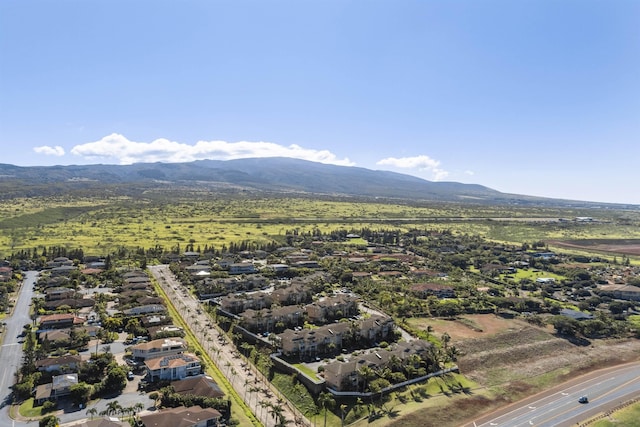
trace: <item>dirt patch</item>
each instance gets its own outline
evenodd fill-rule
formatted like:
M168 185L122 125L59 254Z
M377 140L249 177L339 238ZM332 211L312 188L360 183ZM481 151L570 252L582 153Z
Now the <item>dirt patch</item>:
M586 239L582 240L569 240L565 241L557 240L549 241L548 244L553 246L601 252L616 254L640 255L640 240L636 239Z
M542 328L531 325L522 320L504 318L492 314L465 316L455 320L423 319L411 319L412 326L425 330L430 325L433 335L440 337L445 331L452 337L451 342L461 352L457 362L461 373L478 384L485 391L491 391L492 398L478 394L452 399L446 407L435 407L422 409L400 418L390 425L417 426L458 426L485 413L559 384L587 372L640 359L640 340L596 340L587 345L577 345L554 335L552 328Z
M426 331L428 326L432 328L432 334L439 337L446 332L451 338L451 343L457 346L458 342L470 339L483 338L489 337L502 332L513 330L520 330L525 323L514 319L508 319L492 314L479 314L475 315L466 315L453 319L444 319L424 318L408 319L409 323L415 327Z

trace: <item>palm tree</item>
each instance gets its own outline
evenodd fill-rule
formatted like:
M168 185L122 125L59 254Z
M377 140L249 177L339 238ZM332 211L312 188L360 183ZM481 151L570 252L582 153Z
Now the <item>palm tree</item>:
M450 335L446 332L445 331L442 335L441 339L444 350L446 351L448 347L448 345L451 339Z
M138 402L133 406L134 410L134 416L137 416L143 409L144 411L144 404L140 402Z
M231 370L232 379L231 380L232 385L234 385L236 377L237 372L235 368L232 367Z
M250 383L249 379L247 377L244 381L244 395L243 400L247 401L246 400L246 395L248 390L248 386Z
M363 392L365 391L369 382L370 381L375 378L376 374L371 367L365 365L358 369L358 375L362 378L363 382Z
M340 405L341 417L341 423L342 427L344 427L344 421L347 405L343 404Z
M106 415L110 416L120 411L121 407L117 400L116 400L109 402L107 405L106 411Z
M245 357L248 357L250 351L253 347L252 345L247 342L243 342L240 346L241 349L243 350Z
M327 410L335 405L335 401L331 394L327 392L321 392L318 398L318 406L324 409L324 427L326 427L327 415Z
M263 409L267 407L271 404L266 400L260 400L259 403L261 409L260 414L261 416L262 414ZM257 417L260 418L260 416Z
M276 421L276 425L281 426L281 425L285 425L285 421L283 413L283 409L282 405L278 404L274 405L272 404L269 411L273 417Z
M398 355L392 354L389 359L389 364L390 368L394 371L398 371L402 369L402 361Z
M94 406L86 411L86 415L90 416L90 419L93 420L93 419L98 412L96 408Z

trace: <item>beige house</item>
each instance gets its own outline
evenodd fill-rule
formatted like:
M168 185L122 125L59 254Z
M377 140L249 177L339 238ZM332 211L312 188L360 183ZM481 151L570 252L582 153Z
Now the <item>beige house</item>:
M306 359L327 353L339 350L342 348L343 341L352 328L351 322L342 322L322 326L317 328L296 330L288 329L278 335L281 345L282 353L288 356L296 355L302 359Z
M181 380L187 377L199 375L202 370L201 364L199 358L193 354L185 353L171 355L145 360L145 366L147 370L147 375L151 381L166 380L170 381Z
M305 308L309 321L313 323L322 323L352 316L358 313L357 302L356 298L346 295L340 295L336 296L328 297L308 305Z
M618 299L633 301L640 301L640 287L635 286L631 285L604 285L599 287L603 294Z
M142 422L145 427L210 427L217 426L221 416L220 412L212 408L202 408L199 406L193 406L191 407L181 407L165 409L156 412L145 414L140 417Z
M69 354L64 356L54 357L50 357L38 360L35 363L36 369L42 372L76 372L79 366L82 361L82 357L79 355L73 355Z
M162 339L158 339L143 343L138 344L131 347L133 357L137 360L145 360L184 353L187 349L187 345L186 341L180 338L164 338Z
M70 390L73 385L78 384L78 375L74 373L75 374L67 374L55 376L52 377L52 382L47 384L40 385L36 388L35 397L35 403L40 404L47 400L57 400L58 398L66 396L70 394Z
M272 309L263 308L262 310L258 310L248 309L241 314L242 320L242 325L252 332L271 332L280 324L285 327L299 326L304 320L304 310L295 304L290 306L285 306ZM280 330L284 328L282 326Z

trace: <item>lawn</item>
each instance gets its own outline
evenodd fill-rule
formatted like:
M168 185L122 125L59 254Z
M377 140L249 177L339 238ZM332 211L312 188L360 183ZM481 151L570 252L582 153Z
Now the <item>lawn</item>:
M633 427L640 427L640 403L636 403L619 410L615 411L604 419L599 420L591 424L592 427L612 427L616 426Z
M320 380L317 376L317 372L310 368L304 364L300 363L296 363L298 364L292 364L292 367L293 366L302 372L307 376L315 380Z
M31 398L26 400L19 406L18 410L21 416L28 418L37 418L42 416L42 406L34 406L34 400L35 399Z

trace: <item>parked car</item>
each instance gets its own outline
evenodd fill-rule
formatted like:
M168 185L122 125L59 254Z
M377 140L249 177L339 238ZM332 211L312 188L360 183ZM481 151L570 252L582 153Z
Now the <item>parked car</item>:
M134 379L134 375L132 371L129 371L127 374L127 379L131 381L132 380Z

